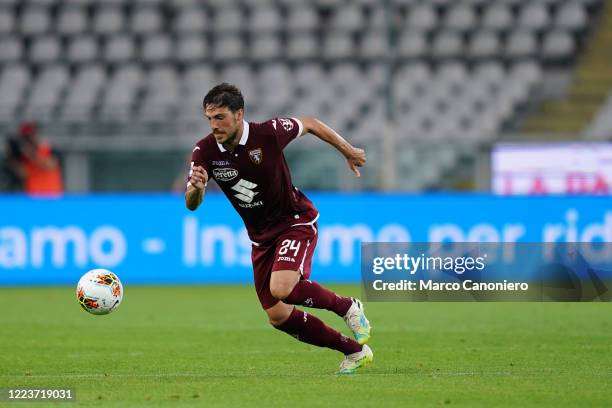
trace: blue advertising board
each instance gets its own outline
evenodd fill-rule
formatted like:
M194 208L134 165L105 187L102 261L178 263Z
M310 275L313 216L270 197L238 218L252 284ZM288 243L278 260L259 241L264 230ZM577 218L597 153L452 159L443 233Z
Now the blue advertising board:
M0 285L73 284L86 270L98 267L113 269L126 284L199 283L251 283L250 253L251 245L241 220L222 195L210 193L196 213L186 210L180 195L98 195L70 196L54 199L33 199L22 196L0 196ZM360 277L360 242L431 242L444 241L467 242L612 242L612 201L605 197L504 197L485 195L332 194L311 193L310 197L320 211L318 245L313 262L313 279L329 282L357 282Z

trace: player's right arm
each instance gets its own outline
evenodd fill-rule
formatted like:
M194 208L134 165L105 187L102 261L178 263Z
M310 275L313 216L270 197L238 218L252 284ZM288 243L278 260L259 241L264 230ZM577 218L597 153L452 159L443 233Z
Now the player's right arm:
M185 194L185 202L188 209L192 211L196 210L202 202L205 192L206 185L208 180L208 175L205 169L201 166L193 166Z

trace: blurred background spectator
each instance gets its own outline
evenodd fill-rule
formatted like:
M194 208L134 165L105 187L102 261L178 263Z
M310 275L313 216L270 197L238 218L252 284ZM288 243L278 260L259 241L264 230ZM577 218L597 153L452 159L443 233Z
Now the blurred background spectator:
M12 192L23 192L24 188L24 184L23 182L25 177L24 170L22 163L22 157L21 142L18 136L11 135L6 140L4 148L4 156L0 176L0 187L1 191Z
M7 191L17 192L22 191L32 195L57 195L63 193L63 185L59 157L48 142L40 140L37 131L37 125L32 122L25 122L20 125L18 137L8 137L5 162L5 187Z

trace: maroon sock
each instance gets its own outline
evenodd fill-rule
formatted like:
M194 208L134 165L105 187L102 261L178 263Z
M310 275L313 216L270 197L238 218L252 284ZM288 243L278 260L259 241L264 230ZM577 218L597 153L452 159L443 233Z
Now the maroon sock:
M273 327L287 333L300 341L321 347L327 347L331 349L339 351L346 355L361 351L363 347L355 341L328 326L315 316L301 310L294 308L288 319L280 325Z
M295 286L291 293L283 301L288 304L299 305L303 305L309 307L321 309L326 309L332 311L342 318L345 315L351 306L352 302L350 298L340 296L316 283L309 280L300 280Z

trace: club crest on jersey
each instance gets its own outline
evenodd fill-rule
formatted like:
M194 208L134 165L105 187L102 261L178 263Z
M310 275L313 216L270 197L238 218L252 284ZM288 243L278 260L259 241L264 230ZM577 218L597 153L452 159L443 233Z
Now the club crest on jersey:
M263 153L261 148L256 148L258 149L250 150L249 152L249 156L252 162L256 164L261 164L261 163L263 159Z
M238 175L238 171L234 169L230 168L216 168L214 169L213 170L213 175L216 180L225 181L229 181L237 177Z
M285 130L286 131L288 132L292 130L293 128L293 122L289 119L283 118L279 118L279 121Z

